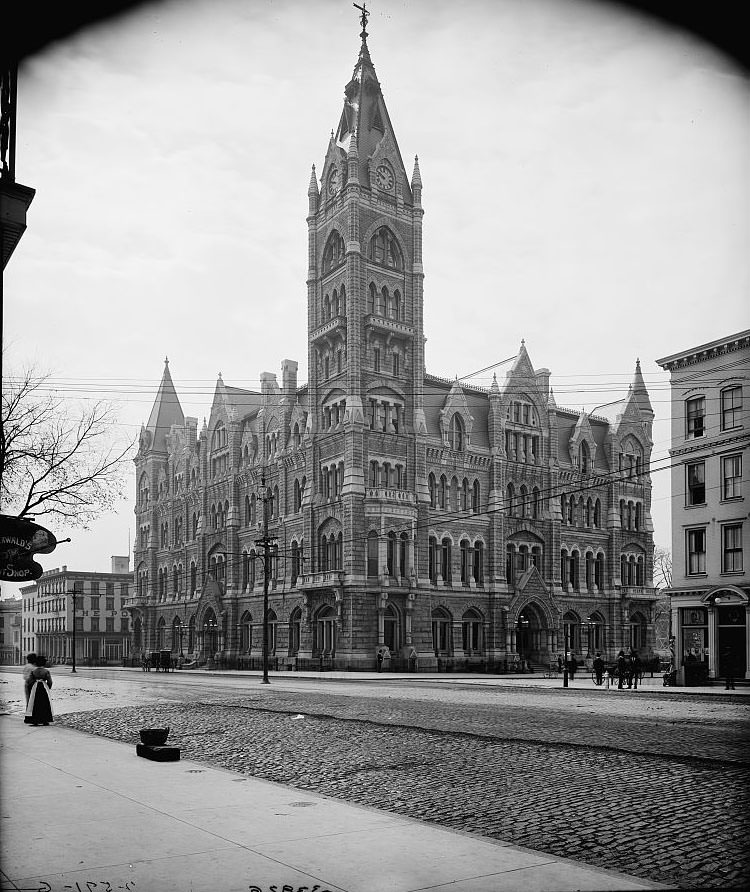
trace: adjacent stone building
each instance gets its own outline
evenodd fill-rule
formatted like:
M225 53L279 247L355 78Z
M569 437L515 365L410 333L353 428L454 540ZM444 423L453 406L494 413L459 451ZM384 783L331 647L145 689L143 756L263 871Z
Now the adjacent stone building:
M111 556L111 573L69 570L67 566L46 571L33 583L20 589L23 601L23 653L34 652L45 655L49 663L72 663L74 636L76 661L80 665L119 665L130 660L130 618L124 607L130 596L132 585L132 574L129 570L129 556Z
M727 676L750 677L750 536L747 529L750 498L747 469L750 440L749 382L750 358L750 329L657 360L658 364L671 373L671 480L673 577L671 590L672 630L675 637L675 654L681 680L688 681Z
M649 473L653 413L638 363L628 395L592 414L558 407L546 368L535 368L523 342L503 376L486 389L425 373L422 241L422 182L417 159L408 176L363 34L361 50L319 176L314 167L308 186L308 384L298 384L296 361L282 362L281 379L263 372L259 392L240 389L218 380L208 421L184 417L167 364L136 458L135 595L131 602L134 653L170 648L196 660L251 665L262 647L264 508L273 542L269 560L270 648L279 665L371 669L379 651L387 668L511 668L522 660L542 666L569 647L580 659L599 649L611 656L630 644L649 654L653 643L651 484Z

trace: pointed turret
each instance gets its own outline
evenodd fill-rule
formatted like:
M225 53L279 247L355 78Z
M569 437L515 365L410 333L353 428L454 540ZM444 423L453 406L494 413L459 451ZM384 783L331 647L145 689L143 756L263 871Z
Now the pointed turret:
M654 416L654 412L649 397L648 392L642 375L639 358L637 361L633 381L630 389L635 397L641 412L647 420L653 420Z
M411 187L415 206L421 206L421 199L422 185L421 174L417 155L415 155L414 166L411 181Z
M314 215L317 211L319 203L319 191L316 174L315 165L313 164L308 188L309 210L309 215Z
M351 136L349 143L348 156L348 183L353 184L359 184L359 159L357 134L356 130Z
M151 450L159 452L167 452L166 437L173 425L184 426L184 416L169 370L169 360L165 357L165 367L157 395L146 428L151 436Z

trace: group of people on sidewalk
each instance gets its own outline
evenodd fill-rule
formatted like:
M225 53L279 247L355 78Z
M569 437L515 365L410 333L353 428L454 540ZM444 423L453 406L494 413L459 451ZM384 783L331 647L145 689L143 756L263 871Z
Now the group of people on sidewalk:
M49 691L52 687L52 676L46 665L46 657L31 652L27 657L27 662L24 668L23 673L26 702L26 709L24 722L33 726L48 725L53 721L52 705Z

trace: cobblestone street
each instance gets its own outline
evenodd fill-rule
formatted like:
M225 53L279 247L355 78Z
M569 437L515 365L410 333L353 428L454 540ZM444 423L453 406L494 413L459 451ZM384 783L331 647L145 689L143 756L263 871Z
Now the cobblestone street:
M67 714L57 720L84 731L135 743L139 727L170 725L170 741L181 747L183 757L466 831L682 887L746 886L750 881L750 860L746 846L750 800L747 708L744 703L692 700L688 710L679 694L616 694L597 700L598 692L544 692L528 688L503 697L500 706L489 692L456 693L432 688L338 693L254 687L248 695L227 689L224 696L196 696L191 703L161 703Z

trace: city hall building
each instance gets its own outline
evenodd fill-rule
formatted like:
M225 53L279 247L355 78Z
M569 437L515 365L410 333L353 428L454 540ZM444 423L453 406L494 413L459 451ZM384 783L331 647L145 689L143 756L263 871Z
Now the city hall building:
M384 668L497 670L525 663L543 667L568 648L581 660L600 650L610 657L631 644L647 655L653 646L651 483L649 474L653 412L638 363L624 399L589 414L557 406L546 368L536 368L522 340L513 362L485 389L425 372L422 246L422 182L417 158L408 176L363 33L361 48L319 176L313 167L308 189L308 383L298 383L296 361L283 360L280 377L263 372L259 392L233 387L219 378L207 423L184 417L167 362L149 421L142 428L136 463L135 594L130 605L134 655L164 648L200 664L257 665L262 648L263 592L267 569L271 665L373 669L381 653ZM272 543L265 562L264 524Z

